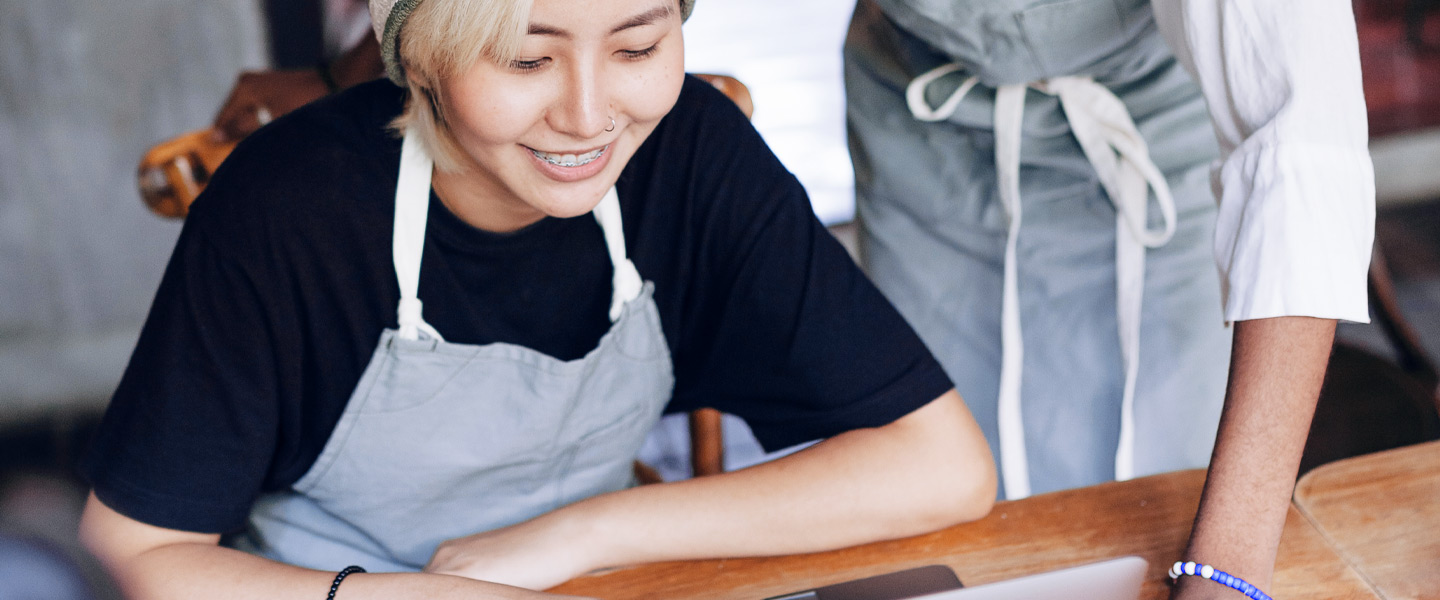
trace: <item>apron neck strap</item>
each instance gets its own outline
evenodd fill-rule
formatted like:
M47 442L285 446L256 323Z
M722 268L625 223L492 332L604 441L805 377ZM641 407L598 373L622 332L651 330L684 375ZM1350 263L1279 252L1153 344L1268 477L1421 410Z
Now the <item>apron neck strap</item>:
M609 312L609 317L612 322L618 321L625 303L638 297L642 288L642 280L633 262L628 259L625 243L622 217L616 189L612 186L593 211L594 216L602 229L607 249L613 266L612 285L612 302Z
M395 200L392 255L400 291L400 299L398 308L399 336L403 339L418 339L420 332L437 341L444 341L442 336L423 319L423 305L418 296L418 287L429 207L433 162L416 136L407 131L403 139ZM612 322L618 320L626 302L639 296L643 283L635 266L627 257L622 220L617 192L612 185L593 213L603 232L606 246L614 268L612 281L613 293L609 316Z
M399 336L403 339L417 340L421 331L439 342L444 338L422 318L422 302L418 299L418 285L428 212L433 163L417 137L407 130L403 140L395 199L395 211L392 249L394 266L400 288L400 300L398 308Z

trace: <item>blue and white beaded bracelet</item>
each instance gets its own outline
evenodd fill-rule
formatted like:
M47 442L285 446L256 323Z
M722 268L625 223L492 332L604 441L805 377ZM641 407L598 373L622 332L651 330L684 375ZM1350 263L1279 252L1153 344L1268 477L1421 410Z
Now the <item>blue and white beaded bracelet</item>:
M1194 562L1177 562L1170 568L1169 575L1173 581L1182 575L1199 576L1237 590L1253 600L1274 600L1259 589L1240 578L1214 568L1210 565L1198 564Z

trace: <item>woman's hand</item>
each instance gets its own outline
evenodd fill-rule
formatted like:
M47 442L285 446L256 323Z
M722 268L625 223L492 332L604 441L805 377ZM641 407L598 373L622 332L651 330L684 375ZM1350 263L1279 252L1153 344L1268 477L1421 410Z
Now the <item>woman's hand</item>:
M247 72L240 75L228 98L216 116L213 126L217 140L226 141L238 141L265 124L270 120L326 95L330 91L316 69L299 69L256 72Z
M358 44L328 65L321 65L316 68L252 72L242 73L215 119L213 129L217 141L238 141L273 119L320 98L332 91L319 70L324 68L333 84L341 89L384 75L384 67L378 42L373 36L365 35Z
M566 524L572 520L560 513L553 513L521 524L450 540L441 544L423 570L428 573L444 574L538 590L553 587L596 568L597 564L593 558L597 553L587 540L593 538Z
M589 498L519 525L444 542L424 571L448 574L542 590L594 569L661 561L806 553L920 534L986 515L996 496L996 472L987 444L959 394L952 389L928 404L885 426L849 431L789 456L739 471L669 483L635 487Z

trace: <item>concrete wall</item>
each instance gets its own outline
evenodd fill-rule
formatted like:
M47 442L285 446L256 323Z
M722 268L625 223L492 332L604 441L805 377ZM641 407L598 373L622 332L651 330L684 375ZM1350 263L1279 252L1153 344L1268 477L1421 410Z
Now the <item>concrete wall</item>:
M139 200L135 179L136 164L149 145L178 133L207 125L240 69L263 66L265 57L260 10L255 0L4 0L0 2L0 423L22 419L44 408L101 405L119 379L180 225L163 221L148 212Z

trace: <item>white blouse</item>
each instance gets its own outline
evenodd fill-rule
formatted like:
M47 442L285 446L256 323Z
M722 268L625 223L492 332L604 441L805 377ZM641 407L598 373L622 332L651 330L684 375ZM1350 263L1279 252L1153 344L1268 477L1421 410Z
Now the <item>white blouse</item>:
M1367 275L1374 234L1375 192L1354 16L1349 0L1152 0L1157 22L1178 57L1196 77L1205 96L1221 147L1221 158L1211 177L1220 205L1213 252L1221 274L1225 319L1231 321L1283 316L1307 316L1368 322Z

